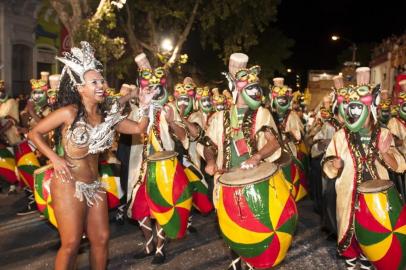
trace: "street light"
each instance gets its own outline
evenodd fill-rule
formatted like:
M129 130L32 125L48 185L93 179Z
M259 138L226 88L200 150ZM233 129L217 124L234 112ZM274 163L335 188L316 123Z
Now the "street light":
M286 71L288 72L286 73L291 73L293 71L289 68L288 67Z
M161 44L161 46L163 50L168 52L172 51L173 47L172 41L171 40L167 38L168 39L164 39Z
M355 63L356 56L356 52L357 48L356 43L347 38L338 36L339 35L332 35L331 38L333 41L337 41L337 40L341 39L351 44L351 47L350 47L352 51L352 62Z

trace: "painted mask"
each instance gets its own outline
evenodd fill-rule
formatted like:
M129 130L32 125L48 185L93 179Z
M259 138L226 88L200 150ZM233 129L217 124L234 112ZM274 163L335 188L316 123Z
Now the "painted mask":
M213 109L213 105L211 99L209 88L210 87L204 86L206 87L200 87L196 88L196 99L198 102L199 109L200 107L204 113L210 113Z
M292 98L292 94L290 90L287 86L275 86L271 88L272 98L272 104L271 102L272 107L276 109L277 112L284 113L290 108L290 106Z
M241 95L243 99L248 106L252 110L257 110L260 106L262 101L263 91L259 84L259 75L261 70L259 66L254 66L248 69L241 69L235 73L235 84L236 88Z
M32 89L31 95L31 99L37 106L41 107L47 104L47 94L48 86L46 81L44 80L39 80L31 79L30 81Z
M166 87L166 73L164 67L159 67L153 70L148 68L143 68L139 70L139 74L138 83L141 88L149 87L151 89L159 89L158 93L153 97L153 102L160 104L158 105L163 105L167 102L168 98L168 93Z
M185 116L190 114L193 108L193 100L195 92L194 93L195 88L195 84L193 83L179 83L175 85L174 93L175 103L178 110L178 111L182 111L183 109L183 115Z

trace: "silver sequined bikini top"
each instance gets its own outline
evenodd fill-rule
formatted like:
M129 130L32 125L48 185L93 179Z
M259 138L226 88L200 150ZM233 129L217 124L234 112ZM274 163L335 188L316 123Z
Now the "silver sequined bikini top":
M82 148L89 147L86 155L80 158L83 158L89 154L94 154L102 152L112 146L114 139L115 131L114 127L121 121L127 117L122 115L118 101L112 105L111 110L107 114L105 121L93 127L84 120L83 118L76 122L75 127L72 129L69 128L67 132L67 144L72 143L78 148ZM65 152L69 155L68 151ZM75 158L79 159L79 157Z

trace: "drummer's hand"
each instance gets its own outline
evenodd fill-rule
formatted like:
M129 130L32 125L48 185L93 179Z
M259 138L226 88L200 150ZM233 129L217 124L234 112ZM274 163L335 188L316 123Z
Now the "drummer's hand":
M53 164L54 172L55 176L60 179L64 182L68 182L74 179L71 173L69 168L73 166L64 159L58 156L51 160L52 164Z
M215 161L209 161L206 166L205 168L205 172L210 175L213 176L218 170L218 169L217 165Z
M167 105L164 106L165 113L166 111L165 118L168 123L170 123L174 121L174 113L172 107L171 107Z
M389 148L390 148L393 137L392 134L389 133L388 136L384 137L386 138L384 140L381 136L378 143L378 147L379 151L383 154L388 152Z
M332 163L333 167L339 170L340 169L343 167L343 163L340 157L339 159L338 157L334 159L333 158Z
M148 87L146 87L142 89L139 91L138 99L139 97L139 106L142 107L140 108L149 106L155 94L156 94L160 91L157 89L151 89Z
M261 159L261 157L257 154L255 154L247 160L242 163L240 167L243 169L250 169L256 167L260 163Z

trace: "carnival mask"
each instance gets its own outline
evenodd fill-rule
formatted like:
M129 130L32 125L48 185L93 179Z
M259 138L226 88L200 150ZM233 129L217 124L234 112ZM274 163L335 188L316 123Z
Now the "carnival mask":
M175 85L174 93L176 108L177 106L178 111L182 111L180 110L183 109L183 115L185 116L189 114L192 111L193 107L193 101L195 85L193 83L189 83L181 84L183 83L179 83Z
M290 89L286 86L275 86L273 87L272 88L272 106L276 108L277 112L279 112L283 113L287 111L289 109L292 98L292 95Z
M30 82L32 87L31 98L34 103L38 106L43 106L46 104L47 100L47 96L46 91L47 93L48 87L47 82L43 80L38 80L32 79Z
M58 90L54 89L49 89L47 92L47 96L48 100L47 101L49 105L54 105L56 103L57 99Z
M225 105L227 101L225 96L221 94L216 94L214 95L213 96L213 104L216 112L217 111L221 111L225 110L226 106L227 105Z
M391 115L391 101L390 99L381 100L381 101L379 105L380 110L380 114L381 122L382 120L385 124L388 121Z
M322 119L322 121L324 121L330 119L333 115L332 111L328 109L323 106L320 109L320 115Z
M353 132L357 132L363 127L369 116L370 112L376 111L377 104L379 104L379 85L373 89L368 85L362 85L360 86L351 86L342 88L337 90L337 101L339 108L339 113L344 119L345 124L349 130Z
M400 117L404 120L406 120L406 92L401 92L399 93L398 102L399 106L398 111Z
M204 87L198 87L196 90L196 100L198 100L199 107L201 108L204 113L209 113L213 110L213 106L211 100L209 88L206 86Z
M241 69L235 73L235 84L237 89L246 103L250 109L254 110L258 109L261 104L263 93L262 89L259 85L259 75L261 70L259 66L254 66L248 69Z
M139 70L139 75L138 82L140 87L143 88L148 87L152 90L158 90L157 94L155 94L152 100L160 105L164 105L168 99L168 94L166 88L166 73L164 67L159 67L153 70L148 68L143 68Z

